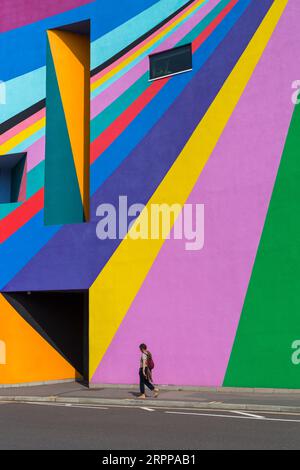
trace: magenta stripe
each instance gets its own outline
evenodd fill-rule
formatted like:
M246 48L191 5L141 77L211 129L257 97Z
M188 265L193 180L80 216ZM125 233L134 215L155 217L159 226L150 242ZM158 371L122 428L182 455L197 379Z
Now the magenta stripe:
M19 196L18 197L18 201L25 201L26 199L26 186L27 174L27 170L25 167L25 170L23 174L20 186Z
M139 79L148 69L148 57L145 57L135 66L115 82L96 97L94 99L91 104L91 117L92 119L99 114ZM213 0L204 6L189 20L182 25L172 36L168 37L165 41L155 48L155 53L173 47L177 43L197 25L219 2L219 0Z

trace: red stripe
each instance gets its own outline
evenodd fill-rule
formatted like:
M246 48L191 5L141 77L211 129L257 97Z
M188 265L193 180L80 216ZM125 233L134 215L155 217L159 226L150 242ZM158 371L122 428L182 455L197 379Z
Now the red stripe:
M129 107L104 131L95 139L91 145L91 153L90 160L92 164L112 143L128 126L135 118L158 93L168 81L168 77L152 83Z
M90 158L92 164L126 128L145 107L159 92L166 84L171 77L168 77L154 82L102 133L98 137L91 145L91 154ZM23 225L29 221L35 214L43 208L44 204L44 189L41 189L33 196L10 214L0 221L0 243L2 243ZM192 43L192 51L195 52L204 42L212 32L216 28L235 5L237 4L238 0L232 0L222 11Z
M42 188L29 199L7 216L0 221L0 243L2 243L21 227L25 224L39 211L43 208L44 202L44 188Z

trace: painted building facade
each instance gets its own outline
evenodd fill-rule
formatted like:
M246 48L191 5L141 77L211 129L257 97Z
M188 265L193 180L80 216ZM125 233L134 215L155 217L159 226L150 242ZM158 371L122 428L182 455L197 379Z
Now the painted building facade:
M156 363L154 374L156 383L196 386L218 386L300 388L300 226L299 219L300 185L300 109L297 105L300 71L297 56L300 44L300 5L299 0L117 0L113 2L82 0L2 0L0 31L0 384L49 381L84 377L91 385L105 383L136 383L139 357L138 344L147 343ZM128 206L139 203L149 208L154 204L204 204L204 245L198 250L185 250L185 241L170 236L156 239L117 237L100 240L97 234L100 204L119 205L119 196L126 196ZM190 43L192 51L192 70L149 81L149 56ZM143 212L127 230L136 234Z

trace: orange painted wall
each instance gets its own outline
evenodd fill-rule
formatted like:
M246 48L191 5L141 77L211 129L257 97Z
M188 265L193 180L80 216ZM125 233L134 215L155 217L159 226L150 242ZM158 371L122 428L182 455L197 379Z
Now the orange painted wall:
M72 366L27 323L13 308L1 294L0 296L0 384L8 384L68 379L75 378L76 372Z

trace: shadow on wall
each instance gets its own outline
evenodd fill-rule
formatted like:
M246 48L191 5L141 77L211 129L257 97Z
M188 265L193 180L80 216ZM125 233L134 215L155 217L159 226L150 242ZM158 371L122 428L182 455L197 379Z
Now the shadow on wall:
M3 294L7 300L13 307L24 319L29 324L57 351L76 369L78 375L76 379L86 381L88 377L88 291L70 291L50 292L46 292L22 292ZM0 344L0 364L1 362L1 342Z

